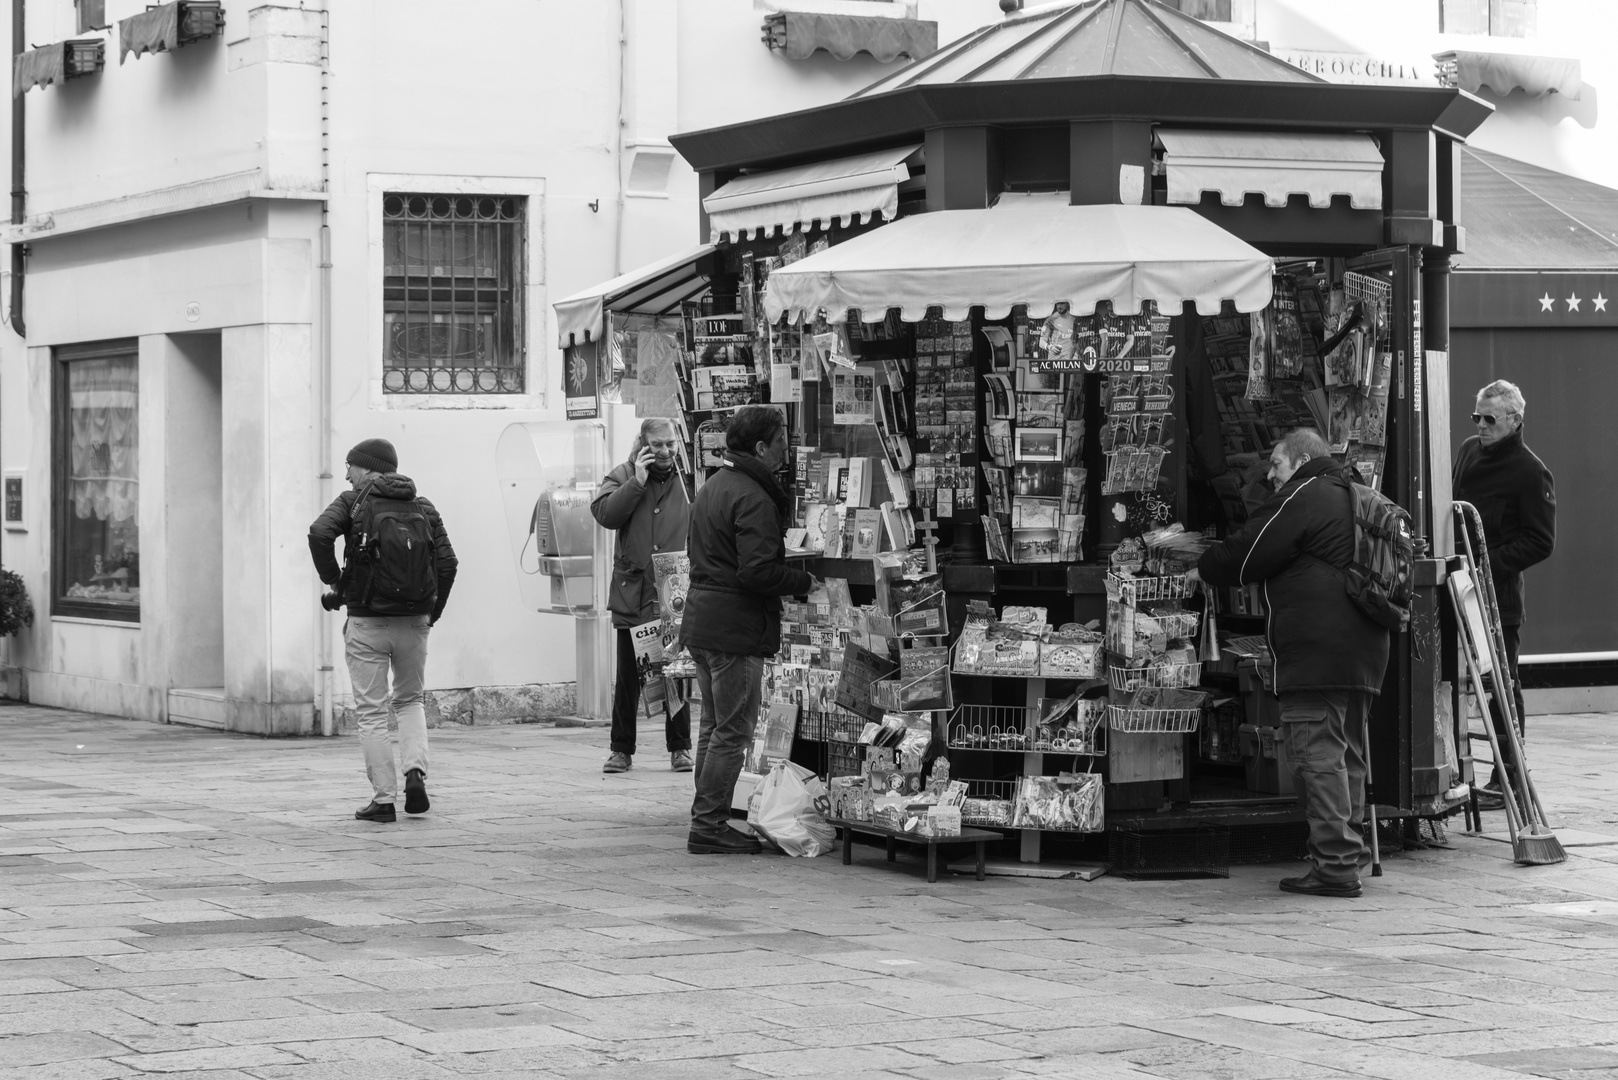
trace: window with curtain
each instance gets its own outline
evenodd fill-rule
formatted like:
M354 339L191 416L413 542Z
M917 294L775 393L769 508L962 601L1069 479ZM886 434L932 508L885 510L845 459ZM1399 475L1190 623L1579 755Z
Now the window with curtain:
M138 396L137 342L127 340L56 348L54 399L53 512L54 523L53 614L139 621L140 586Z

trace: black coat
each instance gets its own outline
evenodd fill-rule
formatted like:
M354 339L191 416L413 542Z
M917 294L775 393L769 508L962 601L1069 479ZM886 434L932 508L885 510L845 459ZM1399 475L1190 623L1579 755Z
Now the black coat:
M457 573L458 562L439 513L430 501L418 495L414 482L409 477L394 473L378 475L368 489L382 499L417 501L430 524L438 578L438 590L431 621L436 622L443 612ZM335 556L335 540L344 538L346 560L355 524L354 511L361 493L350 490L342 492L312 524L308 536L312 559L321 581L329 585L339 584L342 573ZM360 596L344 582L347 607L349 616L364 617L374 614L359 603Z
M755 456L728 452L723 466L703 484L692 506L687 548L691 564L690 583L679 638L683 645L732 654L771 656L780 650L781 595L806 594L812 581L807 571L787 565L783 534L787 501L783 490Z
M1476 435L1464 441L1458 453L1453 476L1453 498L1475 504L1482 518L1495 591L1503 625L1520 625L1526 616L1523 571L1545 560L1554 550L1556 519L1555 479L1541 460L1524 444L1521 430L1486 448Z
M1231 586L1262 582L1267 606L1266 637L1275 661L1276 692L1342 690L1381 691L1389 657L1390 633L1364 615L1346 594L1343 569L1351 560L1355 542L1348 472L1334 460L1327 458L1306 461L1274 497L1259 508L1237 535L1211 547L1199 560L1198 571L1210 585Z
M617 531L608 604L615 627L632 627L658 618L658 598L651 560L654 554L683 551L688 531L689 504L682 479L673 471L661 481L649 476L645 484L637 479L633 463L623 463L605 477L591 505L591 513L603 527Z

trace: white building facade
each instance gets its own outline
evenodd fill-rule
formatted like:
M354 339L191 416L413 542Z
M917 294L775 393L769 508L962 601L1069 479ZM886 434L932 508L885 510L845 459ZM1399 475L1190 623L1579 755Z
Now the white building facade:
M792 58L760 41L762 21L776 10L935 22L940 43L1002 16L997 0L461 0L230 0L147 6L145 0L11 0L27 47L101 41L101 71L29 69L44 83L20 89L22 203L1 236L15 251L0 342L0 462L7 498L0 561L25 579L37 621L5 644L6 693L43 704L266 734L309 734L348 696L338 614L323 613L305 539L309 522L341 490L344 453L364 437L392 440L403 472L440 508L461 563L449 610L433 633L427 679L439 712L465 722L542 718L573 711L574 631L567 618L524 609L495 480L495 443L509 423L563 419L551 300L697 243L697 180L669 148L666 135L834 101L892 70L873 56ZM1425 56L1458 39L1435 25L1440 0L1177 0L1175 5L1286 50ZM1614 147L1596 136L1593 85L1586 104L1540 97L1503 107L1495 120L1505 152L1596 180L1618 178ZM1535 37L1509 39L1509 50L1611 39L1615 14L1598 0L1539 0ZM1585 81L1599 84L1608 64L1587 62Z
M427 677L439 708L459 720L530 718L573 711L574 633L568 619L523 609L494 474L495 441L510 422L560 419L559 364L547 301L696 241L696 183L665 142L671 131L819 104L848 94L889 69L868 54L788 60L760 42L763 19L777 5L741 0L634 0L565 4L510 0L300 3L223 0L223 28L187 41L216 20L207 3L164 5L122 34L120 21L148 12L142 0L19 0L27 46L101 41L104 69L22 89L24 207L4 238L23 249L21 302L0 345L0 461L15 496L0 555L25 581L38 613L33 627L6 642L7 691L39 703L153 719L190 719L263 735L318 731L322 702L347 697L338 615L323 614L305 540L309 522L341 489L345 451L364 437L391 439L406 473L441 510L461 563L449 610L434 633ZM790 6L869 17L937 19L955 36L998 15L993 0L829 0ZM119 56L144 34L164 48Z

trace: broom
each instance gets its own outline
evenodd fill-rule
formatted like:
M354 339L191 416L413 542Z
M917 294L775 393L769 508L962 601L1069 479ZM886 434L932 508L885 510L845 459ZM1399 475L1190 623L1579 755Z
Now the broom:
M1549 826L1530 772L1519 733L1521 718L1516 715L1513 675L1510 670L1481 516L1476 507L1467 502L1455 502L1455 512L1460 519L1458 532L1464 539L1469 562L1473 553L1471 529L1476 529L1479 551L1477 588L1484 600L1490 652L1493 666L1491 689L1504 718L1512 762L1516 763L1522 796L1523 824L1513 839L1514 861L1526 865L1548 865L1566 861L1565 851ZM1496 750L1504 791L1509 764L1501 759Z

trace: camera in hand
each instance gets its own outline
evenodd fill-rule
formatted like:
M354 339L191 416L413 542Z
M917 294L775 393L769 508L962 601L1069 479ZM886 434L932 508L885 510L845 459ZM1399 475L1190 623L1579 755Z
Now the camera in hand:
M345 605L345 600L339 591L331 590L323 593L320 601L323 608L327 611L333 611L337 610Z

